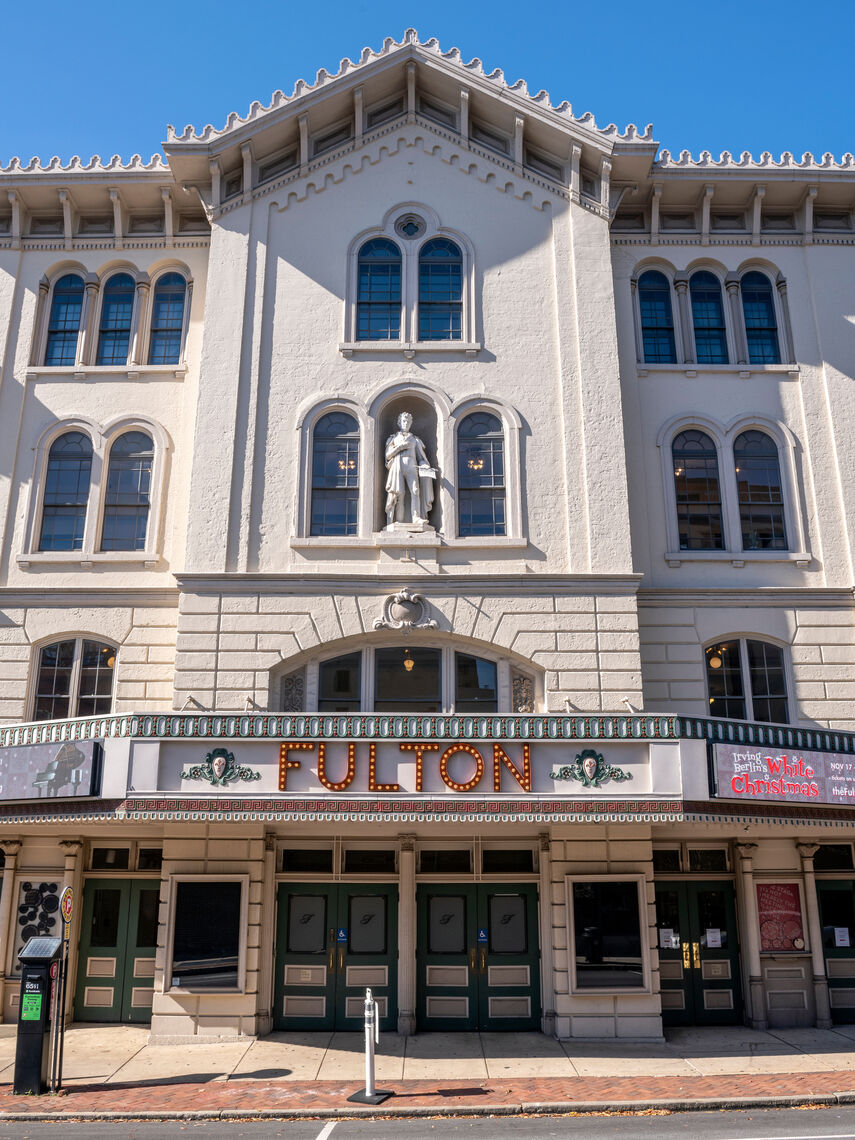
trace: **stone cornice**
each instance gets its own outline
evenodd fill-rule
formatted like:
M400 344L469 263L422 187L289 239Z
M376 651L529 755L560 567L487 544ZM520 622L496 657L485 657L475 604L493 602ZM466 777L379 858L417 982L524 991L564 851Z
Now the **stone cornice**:
M837 607L851 609L855 603L855 590L851 587L763 587L734 589L722 588L647 588L640 586L637 593L638 607L651 608L674 606L720 607L729 606L774 607L791 606L801 609Z
M77 588L69 587L54 588L43 586L35 586L30 588L0 587L0 606L17 607L37 606L44 607L89 606L115 606L120 605L165 607L178 605L179 592L176 587L146 588L120 587L99 587L89 586Z
M378 594L409 587L445 596L456 593L486 592L492 595L508 592L538 594L559 592L568 596L599 594L634 594L643 576L639 574L520 575L516 574L468 574L457 576L402 578L396 574L380 575L361 574L335 575L318 574L210 573L176 573L176 580L182 592L229 593L283 593L307 596L326 595L334 591L350 595L356 593Z

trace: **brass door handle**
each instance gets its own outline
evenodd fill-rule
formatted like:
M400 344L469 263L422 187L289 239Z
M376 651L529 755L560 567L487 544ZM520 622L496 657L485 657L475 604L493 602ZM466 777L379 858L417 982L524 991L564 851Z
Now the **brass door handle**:
M683 942L682 946L683 958L683 966L685 970L689 970L691 966L690 949L690 944L687 942Z
M699 942L692 942L693 961L693 965L695 969L699 969L700 965Z
M475 970L476 962L476 952L475 948L470 948L470 968L473 972Z
M483 974L486 968L486 949L482 948L480 952L480 972Z
M342 946L339 951L339 970L343 969L344 965L344 950Z
M334 967L334 947L330 946L329 953L328 967L329 971L332 971Z

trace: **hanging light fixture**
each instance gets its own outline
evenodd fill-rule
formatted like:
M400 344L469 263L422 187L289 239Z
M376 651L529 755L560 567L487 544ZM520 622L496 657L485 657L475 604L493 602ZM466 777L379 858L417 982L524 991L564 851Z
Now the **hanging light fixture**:
M404 657L403 664L404 668L407 672L411 672L413 670L415 663L411 656L409 654L409 650L405 649L404 653Z
M722 658L717 654L715 654L709 658L709 666L713 669L717 669L721 668L722 664Z

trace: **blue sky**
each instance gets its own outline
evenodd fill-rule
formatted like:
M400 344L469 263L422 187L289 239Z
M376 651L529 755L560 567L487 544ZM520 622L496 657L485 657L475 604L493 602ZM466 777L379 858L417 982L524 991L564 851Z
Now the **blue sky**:
M578 114L590 109L600 124L654 123L655 138L671 151L789 151L842 154L855 149L855 97L852 80L853 0L817 0L806 6L793 0L632 3L625 0L528 4L480 0L405 5L384 0L323 0L298 4L288 0L147 1L143 6L88 0L77 6L46 0L34 10L25 4L6 4L3 19L4 60L0 75L0 163L11 157L130 154L158 151L167 123L221 126L230 110L244 113L254 99L265 103L277 87L289 93L298 77L310 81L321 66L334 73L342 56L357 57L363 46L379 47L386 35L399 39L407 25L416 27L422 39L435 35L445 50L457 45L466 59L478 55L488 68L501 67L509 81L525 78L532 93L544 87L556 103L566 98Z

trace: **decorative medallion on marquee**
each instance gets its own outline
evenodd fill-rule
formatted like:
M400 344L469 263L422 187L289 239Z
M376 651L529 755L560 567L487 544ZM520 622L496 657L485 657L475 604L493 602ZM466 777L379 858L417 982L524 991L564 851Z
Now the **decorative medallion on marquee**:
M236 764L234 754L224 748L217 748L206 754L205 764L193 766L181 773L181 780L205 780L213 786L224 786L233 781L251 781L260 779L260 772L255 771L248 767Z
M384 603L383 616L376 619L373 624L375 629L400 629L405 637L412 629L437 629L437 621L429 617L428 603L423 595L406 588L387 597Z
M572 765L565 765L550 773L550 778L557 780L579 780L584 787L600 787L603 783L611 781L624 781L632 778L632 773L606 763L603 756L592 749L584 749L576 758Z

